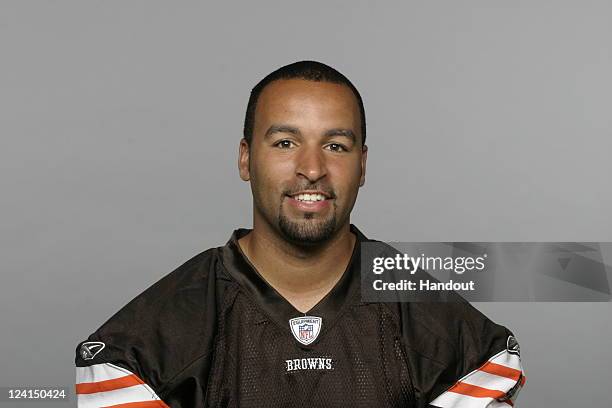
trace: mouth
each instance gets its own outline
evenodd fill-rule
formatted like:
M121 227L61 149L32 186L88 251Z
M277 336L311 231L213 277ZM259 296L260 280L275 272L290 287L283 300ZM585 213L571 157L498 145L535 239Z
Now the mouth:
M330 194L322 191L301 191L291 194L287 194L289 204L301 211L314 212L320 211L328 207L334 197Z
M302 202L316 202L326 200L331 198L327 193L321 192L315 191L317 192L299 192L294 194L288 195L290 197L295 200Z

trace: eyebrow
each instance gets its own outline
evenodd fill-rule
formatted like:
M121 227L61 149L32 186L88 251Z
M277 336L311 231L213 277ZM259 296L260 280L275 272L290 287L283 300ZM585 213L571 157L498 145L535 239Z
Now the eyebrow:
M335 128L329 130L325 132L324 136L329 137L337 136L341 136L346 137L352 140L353 143L356 143L356 138L355 134L351 129Z
M276 133L286 133L295 135L299 135L301 134L300 130L296 127L290 125L280 124L272 124L267 130L264 137L268 137ZM325 137L329 137L340 136L348 138L354 143L356 143L356 138L355 133L350 129L340 128L328 129L324 134Z
M284 125L280 124L282 125L271 125L266 132L264 137L266 137L266 138L275 133L287 133L295 135L299 135L300 133L299 129L293 126L288 125Z

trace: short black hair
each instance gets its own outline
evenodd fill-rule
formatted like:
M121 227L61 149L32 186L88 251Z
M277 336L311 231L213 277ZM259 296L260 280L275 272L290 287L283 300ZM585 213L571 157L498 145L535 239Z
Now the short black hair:
M255 111L259 97L264 88L272 82L277 80L288 79L300 79L317 82L326 82L345 85L351 89L358 102L361 119L362 146L365 145L366 135L366 130L365 111L362 99L360 94L356 88L347 77L335 69L325 64L315 61L299 61L280 68L267 75L252 89L247 106L244 124L243 136L250 146L253 135Z

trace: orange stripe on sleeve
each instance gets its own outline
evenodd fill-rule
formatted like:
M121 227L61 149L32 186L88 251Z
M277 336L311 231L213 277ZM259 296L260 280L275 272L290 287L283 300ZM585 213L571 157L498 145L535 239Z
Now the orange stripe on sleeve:
M505 377L518 381L521 376L522 372L518 370L502 365L491 362L486 362L479 370L487 373Z
M501 391L489 389L465 383L459 382L449 389L448 391L473 397L482 398L492 398L499 399L504 397L505 393Z
M144 384L144 382L134 374L114 379L88 383L82 383L76 384L76 394L90 394L100 392L104 392L129 387L136 385Z

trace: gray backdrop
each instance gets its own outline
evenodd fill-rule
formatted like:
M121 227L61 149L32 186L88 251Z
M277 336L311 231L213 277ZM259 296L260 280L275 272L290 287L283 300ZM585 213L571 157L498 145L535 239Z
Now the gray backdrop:
M195 254L226 242L233 228L251 225L250 188L238 179L236 159L246 101L252 85L274 68L300 59L318 59L348 75L362 92L366 105L370 151L367 178L352 219L369 236L388 241L612 241L610 173L612 82L612 3L605 1L409 1L395 2L263 1L235 3L134 1L1 1L0 6L0 260L0 386L73 385L74 347L135 295ZM545 407L608 406L609 400L612 324L611 303L482 303L475 305L494 320L513 328L521 344L528 380L518 406Z

